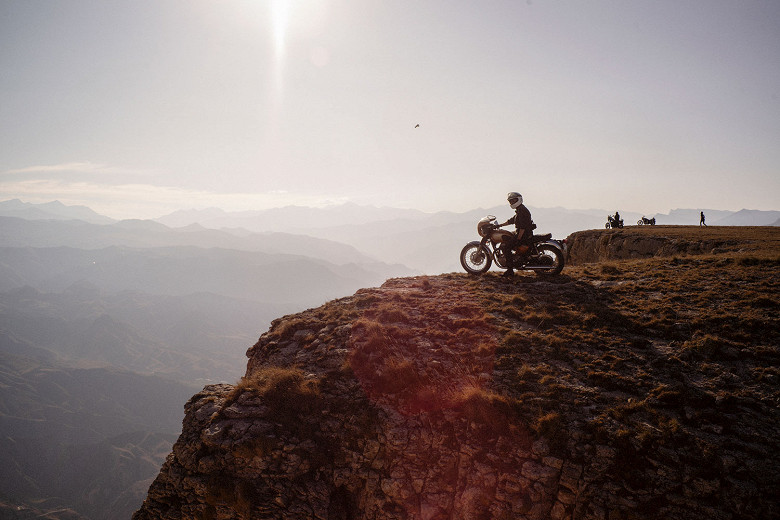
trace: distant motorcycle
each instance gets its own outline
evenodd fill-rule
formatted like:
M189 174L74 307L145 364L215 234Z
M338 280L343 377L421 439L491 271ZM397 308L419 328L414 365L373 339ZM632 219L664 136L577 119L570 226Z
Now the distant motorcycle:
M608 218L608 221L605 226L606 229L615 228L623 228L623 219L616 220L614 216L610 215L608 215L607 220Z
M481 241L472 241L465 245L460 254L460 262L465 271L471 274L482 274L489 270L493 262L502 269L508 269L507 260L499 245L515 237L512 232L500 229L495 216L489 215L480 220L477 226L478 234L482 237ZM562 270L565 263L565 240L556 240L551 238L551 234L532 236L529 248L523 255L519 251L513 256L514 264L513 269L534 271L538 275L558 275Z
M656 222L654 216L652 219L648 219L645 217L643 215L641 219L637 221L637 225L641 226L644 225L655 225Z

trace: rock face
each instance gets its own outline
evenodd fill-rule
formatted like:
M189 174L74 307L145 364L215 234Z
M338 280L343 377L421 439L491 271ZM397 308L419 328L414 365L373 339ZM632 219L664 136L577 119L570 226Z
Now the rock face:
M713 227L702 228L689 226L644 226L610 230L594 230L578 232L568 237L569 249L569 263L576 265L595 262L658 257L669 257L677 255L692 255L725 253L742 249L747 246L751 249L759 248L764 240L777 241L777 234L767 227L745 227L735 228Z
M685 283L686 290L698 291L727 275L755 289L751 330L743 329L727 315L719 316L728 326L684 316L650 318L647 307L677 284L654 275L663 265L633 266L633 277L621 280L612 269L604 276L574 267L552 281L530 275L507 285L496 276L448 275L390 280L382 286L276 321L249 351L246 375L235 385L208 386L186 403L183 431L134 520L202 518L207 519L624 519L657 518L699 519L776 518L780 515L780 451L778 302L779 269L776 261L695 265L697 281ZM693 265L684 264L662 272L671 276ZM736 293L720 305L724 309L744 296ZM701 277L711 266L712 279Z
M495 330L481 318L482 311L445 279L402 279L276 323L251 350L246 379L236 387L225 385L208 386L187 403L183 432L142 509L133 518L319 518L323 519L454 518L548 518L555 507L562 513L573 502L582 468L552 456L545 440L534 439L525 428L510 423L503 415L501 398L484 390L496 344ZM411 316L388 304L396 299L415 298L419 315ZM333 308L346 317L362 316L349 323L331 321Z

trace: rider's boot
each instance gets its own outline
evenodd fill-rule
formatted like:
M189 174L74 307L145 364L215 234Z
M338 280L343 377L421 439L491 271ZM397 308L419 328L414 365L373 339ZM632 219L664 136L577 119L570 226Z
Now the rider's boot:
M509 267L501 276L508 278L513 276L514 274L513 268L514 264L514 255L511 248L505 251L505 256L506 262Z

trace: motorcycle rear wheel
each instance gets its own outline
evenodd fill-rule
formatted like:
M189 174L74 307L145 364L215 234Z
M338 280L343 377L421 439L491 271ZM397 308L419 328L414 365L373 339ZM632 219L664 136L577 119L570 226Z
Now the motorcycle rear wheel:
M565 260L561 250L549 244L543 244L538 247L540 260L539 263L546 266L549 265L549 269L534 269L535 273L540 276L549 276L558 274L564 269Z
M644 225L644 221L640 219L640 220L637 221L637 225L641 226Z
M460 254L460 262L465 271L471 274L481 274L486 272L492 266L492 258L488 250L478 242L473 242L466 245L462 250Z

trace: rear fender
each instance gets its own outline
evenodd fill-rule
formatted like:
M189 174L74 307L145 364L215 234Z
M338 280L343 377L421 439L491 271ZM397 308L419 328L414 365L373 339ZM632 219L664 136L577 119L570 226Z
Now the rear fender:
M558 242L557 240L546 240L548 241L541 242L537 244L537 248L543 245L549 245L556 248L557 249L561 252L564 257L566 256L566 248L563 244Z

